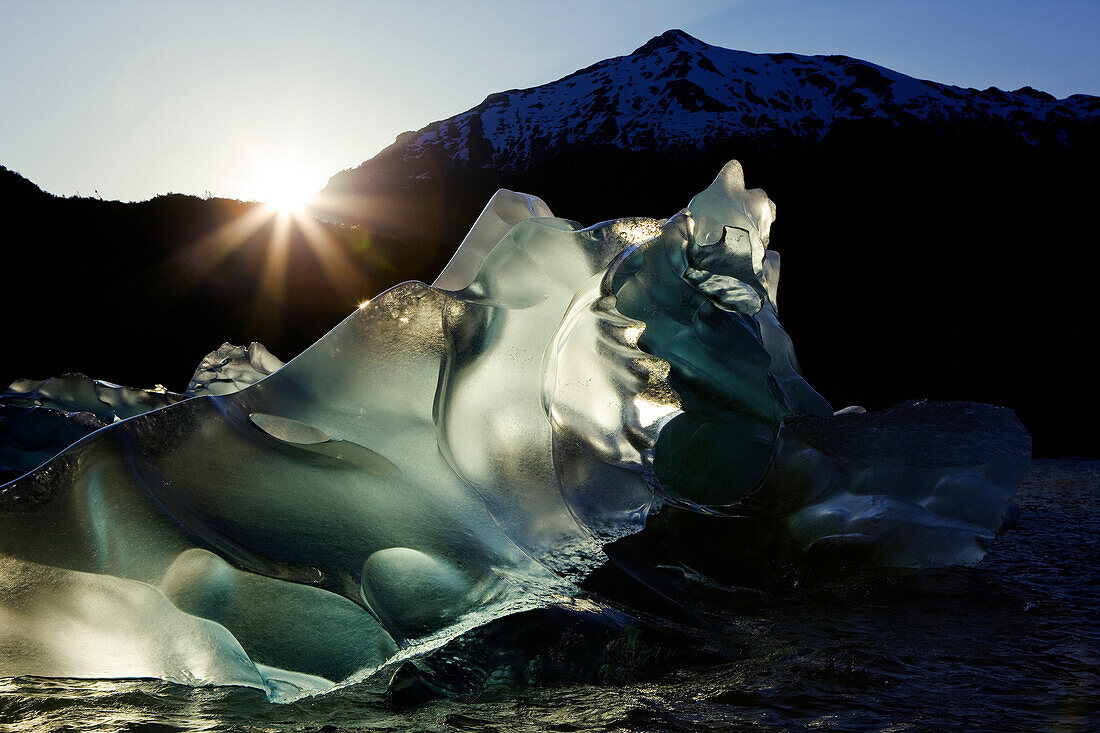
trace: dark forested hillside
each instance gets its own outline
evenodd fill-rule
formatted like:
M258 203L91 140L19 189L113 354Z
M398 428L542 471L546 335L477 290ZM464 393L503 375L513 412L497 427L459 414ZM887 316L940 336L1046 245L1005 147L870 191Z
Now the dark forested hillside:
M4 222L2 310L5 330L0 379L5 385L16 377L43 378L71 370L134 387L158 383L182 391L201 357L224 342L261 341L284 360L296 355L350 313L360 301L407 277L432 277L421 264L432 260L425 243L394 237L375 237L360 229L330 224L307 227L316 243L312 245L301 224L290 221L283 248L279 248L276 219L261 204L169 194L138 203L54 197L13 172L0 167L0 213ZM285 274L279 276L279 250L286 252Z

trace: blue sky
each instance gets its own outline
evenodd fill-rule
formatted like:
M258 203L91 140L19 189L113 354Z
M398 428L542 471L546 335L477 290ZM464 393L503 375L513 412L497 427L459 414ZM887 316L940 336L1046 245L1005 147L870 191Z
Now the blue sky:
M319 188L328 176L372 156L401 133L471 108L494 91L542 84L607 57L627 54L653 36L676 26L709 43L753 52L840 53L868 60L910 75L963 86L1015 89L1027 84L1063 97L1073 93L1100 94L1100 2L1093 0L910 1L874 0L680 0L449 2L153 2L0 2L0 162L52 192L138 201L168 191L262 199L264 178L286 169Z

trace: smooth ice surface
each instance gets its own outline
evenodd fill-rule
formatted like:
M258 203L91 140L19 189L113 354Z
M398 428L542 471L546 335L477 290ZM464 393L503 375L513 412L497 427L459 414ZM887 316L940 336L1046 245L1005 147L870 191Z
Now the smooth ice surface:
M762 191L746 189L740 165L732 161L710 187L669 220L622 219L585 228L554 216L540 198L504 191L495 195L434 286L404 282L368 302L285 366L261 346L223 346L203 359L185 395L132 390L78 378L15 383L4 398L5 465L37 469L0 488L0 674L88 677L152 676L179 682L257 686L279 701L322 690L420 656L502 616L546 606L576 606L620 629L623 617L577 587L609 557L648 592L658 596L676 568L649 569L609 545L638 533L665 507L724 520L744 501L776 515L775 539L812 558L853 552L870 565L928 566L978 562L1001 523L1031 449L1027 435L1007 410L971 405L905 406L880 414L837 414L803 378L776 309L779 257L767 249L775 207ZM10 410L45 410L90 428L37 434Z

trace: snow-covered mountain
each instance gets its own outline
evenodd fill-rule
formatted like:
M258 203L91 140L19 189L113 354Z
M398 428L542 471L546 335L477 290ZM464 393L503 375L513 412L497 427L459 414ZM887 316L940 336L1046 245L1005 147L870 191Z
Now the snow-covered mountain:
M504 172L521 171L546 151L599 146L636 151L673 151L705 148L722 141L739 138L817 141L842 121L882 120L897 126L921 124L935 128L996 128L1035 146L1069 144L1079 129L1100 125L1100 97L1074 95L1061 100L1028 86L1009 93L996 88L969 89L916 79L877 65L844 56L804 56L793 54L755 54L709 45L679 30L669 30L628 55L605 60L556 81L535 87L492 94L475 108L401 136L375 159L333 177L328 188L344 193L365 194L381 183L391 190L408 188L436 177L443 162Z

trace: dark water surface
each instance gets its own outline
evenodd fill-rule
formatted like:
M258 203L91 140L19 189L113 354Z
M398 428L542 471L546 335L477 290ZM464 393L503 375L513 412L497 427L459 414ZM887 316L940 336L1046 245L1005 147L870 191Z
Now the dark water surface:
M650 681L611 686L584 685L492 690L471 701L438 700L410 709L391 708L384 700L384 679L286 705L269 704L259 691L233 688L193 689L151 681L0 680L0 731L105 731L246 730L264 731L403 730L463 731L698 730L881 730L1100 731L1100 460L1038 460L1016 498L1022 511L1018 526L999 538L980 567L904 574L861 582L804 587L780 596L750 596L714 610L724 637L741 651L737 661L715 666L666 670Z

